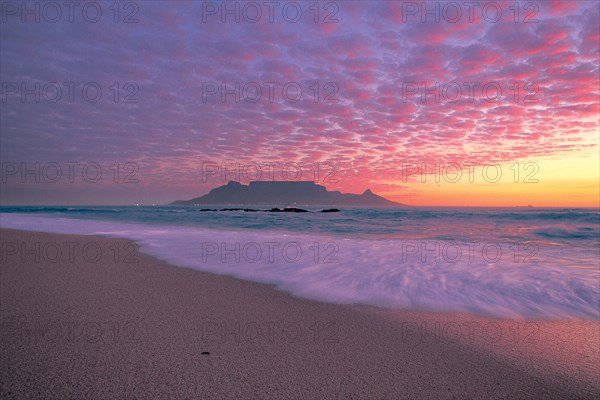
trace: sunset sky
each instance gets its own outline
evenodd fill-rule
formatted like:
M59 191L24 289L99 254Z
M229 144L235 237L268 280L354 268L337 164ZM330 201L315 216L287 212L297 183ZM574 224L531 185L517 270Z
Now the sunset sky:
M470 9L462 2L319 2L317 16L314 2L281 2L272 9L260 2L152 2L128 3L96 2L94 7L57 10L37 2L2 2L0 75L2 80L0 154L2 163L1 204L157 204L199 196L237 176L245 184L261 165L265 181L270 165L276 164L273 180L298 180L313 180L319 166L318 183L332 190L361 194L367 188L394 201L415 205L478 206L599 206L599 86L600 6L598 1L484 2ZM34 172L21 175L23 166ZM101 167L101 177L96 178L97 165Z

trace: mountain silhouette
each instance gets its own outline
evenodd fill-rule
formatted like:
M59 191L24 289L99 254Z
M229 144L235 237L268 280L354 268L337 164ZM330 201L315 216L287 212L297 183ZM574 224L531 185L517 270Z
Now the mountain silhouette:
M271 205L280 204L316 205L335 206L398 206L403 204L391 201L374 193L369 188L363 194L349 194L336 191L328 191L324 186L316 184L312 181L255 181L246 186L231 180L227 184L211 190L208 194L189 200L180 200L170 203L174 205L219 204L243 204L252 205L267 204Z

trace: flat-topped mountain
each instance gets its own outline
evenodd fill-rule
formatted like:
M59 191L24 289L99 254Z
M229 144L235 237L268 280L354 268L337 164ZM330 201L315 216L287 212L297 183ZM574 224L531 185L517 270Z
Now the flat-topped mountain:
M336 191L328 191L324 186L318 185L311 181L255 181L245 185L230 180L227 184L213 189L206 195L189 200L179 200L172 203L174 205L219 204L283 204L344 206L396 206L404 204L391 201L375 194L368 189L362 194L349 194Z

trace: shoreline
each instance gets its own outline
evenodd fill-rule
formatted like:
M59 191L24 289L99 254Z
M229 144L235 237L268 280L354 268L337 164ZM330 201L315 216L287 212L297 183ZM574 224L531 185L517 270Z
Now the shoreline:
M298 298L265 284L175 266L140 252L131 258L131 241L107 237L57 234L2 229L2 265L0 269L0 310L2 355L0 389L1 398L137 398L141 397L268 398L594 398L600 394L599 320L507 320L462 313L384 309L370 306L333 304ZM51 263L47 257L36 257L36 243L52 252L52 243L73 243L70 259ZM77 250L88 245L89 253L101 248L98 260Z

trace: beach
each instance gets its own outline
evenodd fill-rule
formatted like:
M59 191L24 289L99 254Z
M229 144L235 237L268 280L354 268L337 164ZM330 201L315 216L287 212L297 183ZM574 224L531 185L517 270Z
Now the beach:
M600 395L599 355L600 325L598 320L571 319L567 320L498 319L463 313L387 309L355 304L331 304L294 297L271 286L178 267L137 251L130 241L108 237L54 234L2 229L1 234L0 302L1 338L0 397L8 399L35 398L55 399L174 398L244 398L327 399L331 398L440 399L592 399Z

